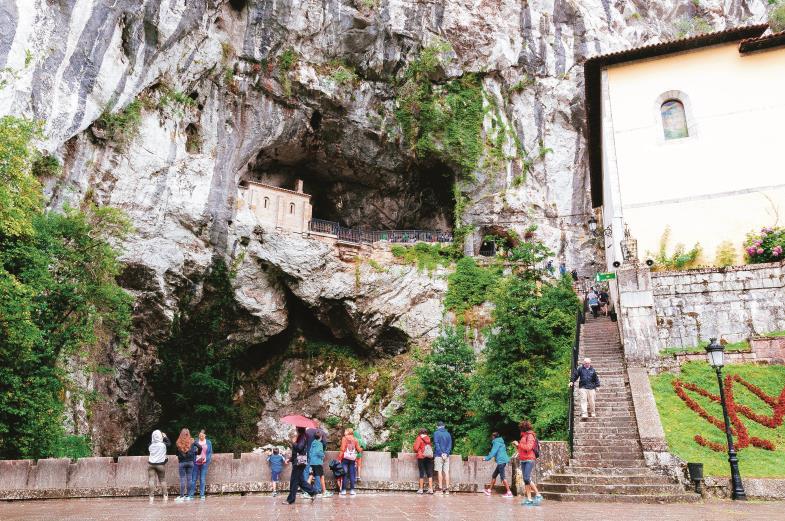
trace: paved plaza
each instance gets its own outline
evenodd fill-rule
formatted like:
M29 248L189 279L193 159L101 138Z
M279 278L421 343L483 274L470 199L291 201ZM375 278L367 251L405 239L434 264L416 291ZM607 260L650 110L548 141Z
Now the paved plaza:
M452 521L471 520L490 521L511 519L532 520L614 520L676 521L767 520L785 519L785 504L773 502L757 502L739 503L716 501L700 504L653 505L545 502L541 507L522 507L519 500L473 494L428 497L411 494L366 494L353 497L335 497L314 502L298 500L293 507L282 503L283 497L257 496L232 496L210 497L204 503L197 501L186 503L163 502L159 499L150 505L146 498L113 498L23 501L0 503L0 520L5 521L162 521L189 520L244 521L248 520L377 521L442 519Z

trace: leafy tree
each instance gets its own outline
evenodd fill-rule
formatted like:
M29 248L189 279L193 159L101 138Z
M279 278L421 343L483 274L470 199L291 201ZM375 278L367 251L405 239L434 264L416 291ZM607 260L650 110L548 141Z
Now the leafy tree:
M444 421L447 425L457 443L466 436L469 427L471 391L471 374L474 368L475 356L460 330L446 329L438 339L432 344L431 351L415 369L414 374L407 383L407 394L403 413L398 419L403 444L412 443L415 431L420 428L434 429L438 421Z
M46 457L68 452L75 441L64 435L63 425L62 382L65 375L58 364L63 356L81 353L87 346L97 343L100 332L121 343L126 337L130 326L131 298L114 282L120 266L117 260L118 253L113 246L130 229L127 221L117 210L87 205L81 210L65 208L64 213L43 211L40 186L31 173L32 159L38 155L31 142L39 135L39 125L18 118L7 117L0 119L0 248L0 458ZM80 450L85 451L83 439Z
M449 285L444 304L445 308L459 313L471 307L490 300L492 291L495 287L500 277L499 270L483 268L477 265L475 260L470 257L464 257L457 261L455 270L448 278Z
M241 410L234 405L235 379L245 351L232 343L228 338L236 312L230 269L221 258L216 257L204 282L204 294L200 302L190 305L186 303L175 318L169 340L160 347L159 356L161 363L154 377L154 389L162 408L162 421L167 432L179 432L180 428L206 429L216 445L233 449L247 448L253 430L244 430L247 426L241 420Z

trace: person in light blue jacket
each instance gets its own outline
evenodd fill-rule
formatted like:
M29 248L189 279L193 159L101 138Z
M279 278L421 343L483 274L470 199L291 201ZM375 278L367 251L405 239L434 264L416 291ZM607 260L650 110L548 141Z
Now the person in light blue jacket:
M484 490L485 495L490 496L495 485L497 476L499 476L506 489L506 493L502 496L508 498L512 498L513 496L506 478L505 473L506 466L509 460L505 443L503 439L498 432L494 432L491 437L492 441L491 452L484 458L486 462L494 459L496 463L496 467L492 475L492 479L489 487Z
M314 478L314 489L318 491L321 490L322 497L329 497L333 495L332 492L327 491L325 483L323 464L325 455L324 446L322 442L322 437L321 432L317 431L311 444L308 456L308 460L311 467L312 474Z

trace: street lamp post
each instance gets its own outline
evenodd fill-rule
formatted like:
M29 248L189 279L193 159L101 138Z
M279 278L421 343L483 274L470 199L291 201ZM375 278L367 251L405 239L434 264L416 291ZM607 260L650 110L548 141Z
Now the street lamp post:
M612 229L611 225L605 227L601 227L598 231L598 222L594 216L591 216L588 222L589 229L594 237L599 237L603 235L607 237L612 237Z
M721 370L724 364L724 347L718 343L716 338L711 338L706 350L709 363L715 370L717 374L721 403L723 411L728 449L728 459L731 471L732 499L737 500L746 500L747 498L742 483L739 471L737 454L734 448L730 422L725 397Z

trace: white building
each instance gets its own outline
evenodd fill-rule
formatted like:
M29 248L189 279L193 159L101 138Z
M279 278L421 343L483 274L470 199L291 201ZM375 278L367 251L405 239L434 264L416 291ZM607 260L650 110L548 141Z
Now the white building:
M647 251L656 252L666 225L671 227L671 250L677 242L690 247L700 241L707 264L713 262L718 244L731 240L742 255L741 245L747 232L785 222L785 32L762 37L767 25L755 25L593 57L585 63L592 201L601 214L601 226L610 227L604 243L609 270L614 261L623 262L621 247L625 223L638 241L639 258L643 260Z
M311 195L303 193L303 181L297 179L295 190L291 190L253 181L245 181L240 185L238 204L246 204L256 217L259 222L279 229L300 233L307 233L312 214Z

